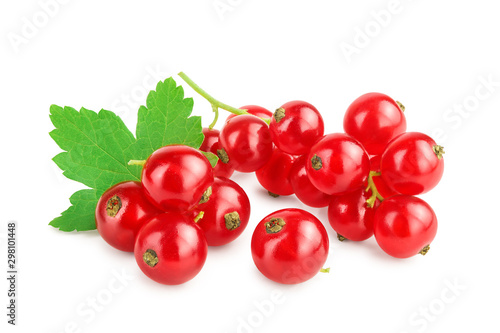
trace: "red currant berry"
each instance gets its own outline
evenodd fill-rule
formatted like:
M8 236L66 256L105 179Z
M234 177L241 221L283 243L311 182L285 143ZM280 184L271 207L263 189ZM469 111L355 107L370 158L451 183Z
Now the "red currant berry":
M373 234L373 219L378 201L375 202L375 206L371 209L366 202L371 197L371 191L366 191L363 187L357 190L343 195L333 196L328 208L328 218L331 225L338 234L340 240L346 239L354 241L362 241L370 238Z
M423 133L413 132L409 132L401 135L389 143L381 158L380 167L382 177L387 185L393 190L403 194L412 195L422 194L428 192L438 184L443 174L444 168L444 161L442 157L444 153L444 149L440 146L431 138Z
M237 238L245 229L248 223L250 216L250 202L244 190L237 184L229 179L221 178L216 178L212 187L213 191L209 200L205 203L201 204L196 207L191 215L192 217L196 216L203 211L203 216L197 223L204 232L207 242L209 246L220 246L231 242Z
M333 133L325 136L312 147L308 155L308 162L306 165L306 170L311 183L322 192L333 195L343 194L357 189L365 185L369 174L370 169L369 156L361 144L351 137L346 134L340 133Z
M259 169L266 164L272 154L273 148L272 142L267 124L261 119L251 115L240 115L229 120L223 128L219 136L222 147L218 154L222 162L226 163L230 160L236 170L242 172L253 172Z
M95 213L96 225L98 232L105 241L112 246L120 250L128 252L133 252L136 235L141 227L152 217L161 213L161 211L148 201L144 193L141 183L132 181L128 181L116 185L110 188L102 195L97 204Z
M303 210L297 209L283 209L266 216L257 226L253 234L251 242L252 257L259 271L268 278L276 282L286 284L297 284L310 279L318 273L326 261L329 247L329 242L327 233L321 222L311 214Z
M379 193L383 198L387 198L395 195L400 194L389 187L385 182L383 178L382 178L380 174L379 176L375 176L373 177L373 181ZM380 173L380 162L381 156L379 155L375 155L371 157L370 158L370 170L375 172Z
M303 203L309 206L319 208L328 206L331 196L318 190L310 181L306 171L307 155L302 155L295 160L290 171L289 180L296 197Z
M156 206L164 210L173 211L185 211L191 209L202 200L207 200L205 196L209 194L214 178L211 165L205 156L199 151L191 147L180 145L172 145L163 147L157 150L149 157L144 166L142 174L142 183L144 187L146 195Z
M437 219L435 214L431 207L424 201L416 197L404 195L398 195L384 200L376 210L374 218L374 234L377 242L383 251L396 258L406 258L416 255L417 253L426 254L429 249L429 245L433 240L437 231Z
M202 144L199 149L205 152L210 152L216 155L221 148L219 141L219 137L220 131L213 129L203 128L204 140ZM232 166L231 162L225 163L219 160L216 165L213 169L214 177L221 177L230 178L234 172L234 168Z
M394 138L398 135L406 131L406 120L402 109L398 103L388 96L380 93L369 93L361 96L354 101L348 108L344 117L344 131L362 144L369 154L375 155L382 154L386 145Z
M260 184L268 191L271 196L277 196L281 195L286 196L294 193L289 180L290 171L295 157L282 151L277 148L274 148L273 154L267 163L255 173Z
M254 105L246 105L248 106L244 106L240 107L240 109L245 110L250 114L251 114L260 118L269 119L272 117L272 112L262 107ZM227 117L226 122L233 118L237 116L236 114L231 114Z
M165 213L155 217L146 224L139 232L136 240L134 252L136 260L141 270L150 278L159 283L170 285L174 285L181 284L190 280L199 273L205 262L207 255L207 243L202 230L185 216L179 213Z
M321 115L316 108L307 102L299 101L292 101L285 104L274 112L269 127L273 141L279 149L290 154L297 155L306 154L314 143L322 137L324 132L324 123Z

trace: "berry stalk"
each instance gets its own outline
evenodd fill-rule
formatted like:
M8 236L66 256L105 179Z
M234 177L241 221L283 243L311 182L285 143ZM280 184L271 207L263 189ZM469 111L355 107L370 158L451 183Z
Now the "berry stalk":
M178 75L180 77L194 90L203 97L210 103L215 114L214 121L210 124L209 128L212 129L215 125L218 119L218 110L221 109L225 110L237 115L241 115L250 114L244 109L239 109L226 104L219 101L213 97L200 87L183 72L179 72ZM268 124L270 123L270 119L260 118Z
M376 176L380 176L381 174L380 172L372 171L370 171L368 179L368 185L365 191L367 191L371 190L372 194L370 198L366 200L368 207L373 208L377 198L381 201L385 200L384 199L380 193L379 193L375 184L373 181L373 177Z
M194 222L196 223L204 217L204 211L200 211L198 215L194 218Z
M144 166L146 162L146 160L130 160L128 163L128 165L137 165Z

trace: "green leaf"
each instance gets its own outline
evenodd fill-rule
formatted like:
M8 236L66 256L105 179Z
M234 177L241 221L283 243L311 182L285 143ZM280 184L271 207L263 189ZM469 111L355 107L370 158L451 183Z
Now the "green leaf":
M219 159L218 156L210 152L209 152L199 151L205 155L205 156L209 161L213 169L215 167Z
M86 189L75 192L70 198L71 206L58 217L53 220L50 225L62 231L68 232L76 230L77 231L87 231L96 229L95 216L95 209L98 201L102 193L101 193L96 190Z
M201 117L191 116L194 101L190 98L184 98L184 91L181 86L177 86L175 82L171 77L162 82L158 83L155 91L151 91L147 98L146 106L141 106L138 112L137 135L138 144L141 150L142 154L138 159L145 159L154 151L159 148L171 144L182 144L190 146L194 148L199 148L204 138L202 131Z
M52 159L60 167L67 178L80 182L92 189L77 191L70 199L72 206L49 224L63 231L81 231L95 229L95 208L101 194L117 183L125 181L140 181L142 167L137 165L128 165L129 160L143 160L160 147L171 144L184 144L198 149L204 139L200 117L191 116L193 101L190 97L185 100L183 88L176 85L174 79L170 78L157 84L156 90L149 93L145 106L141 106L138 115L137 140L117 115L110 111L102 110L98 113L83 108L79 111L69 107L50 106L50 117L55 129L49 134L63 151ZM217 162L217 156L207 156L213 167Z
M54 162L63 170L63 174L68 178L82 183L89 187L103 192L111 186L119 182L131 180L140 181L141 166L129 166L128 161L135 158L139 154L134 137L119 117L110 111L102 110L98 113L82 108L79 112L72 108L53 105L50 109L52 122L56 128L50 134L59 147L65 151L54 157Z

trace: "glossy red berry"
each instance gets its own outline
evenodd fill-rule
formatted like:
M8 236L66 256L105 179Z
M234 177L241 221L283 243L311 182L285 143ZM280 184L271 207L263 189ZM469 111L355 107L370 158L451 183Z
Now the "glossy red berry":
M272 156L264 166L255 172L257 178L260 184L272 195L281 195L286 196L294 193L289 179L290 173L295 157L280 150L275 147Z
M146 197L140 182L128 181L116 185L110 188L102 195L97 204L95 213L96 225L98 232L105 241L112 246L120 250L133 253L136 236L140 228L149 220L154 216L162 213Z
M398 135L406 131L406 120L403 111L398 103L388 96L380 93L368 93L357 98L348 108L344 117L344 131L362 144L369 154L374 155L382 154L387 144Z
M416 197L405 195L397 195L383 201L377 209L374 218L374 234L377 242L383 251L396 258L405 258L413 256L419 253L426 254L429 249L429 245L433 240L437 231L437 219L435 214L431 207L424 201Z
M216 178L212 188L212 194L209 200L205 203L198 205L190 216L195 217L201 212L203 212L203 217L197 221L198 226L203 230L209 246L219 246L227 244L236 239L245 229L248 223L250 216L250 202L244 190L235 182L225 178Z
M137 262L141 270L150 278L159 283L170 285L175 285L184 283L190 280L199 273L205 262L207 255L207 243L202 230L185 216L179 213L165 213L155 217L151 220L140 230L136 240L134 253Z
M296 158L290 171L289 180L296 197L303 203L309 206L319 208L328 206L331 196L318 190L310 181L306 171L307 155L303 155L297 158Z
M378 175L373 177L373 181L379 193L383 198L387 198L401 193L395 191L386 184L382 176ZM371 157L370 158L370 170L375 172L380 173L380 162L381 156L379 155L375 155Z
M242 172L253 172L259 169L266 164L272 154L273 148L272 142L267 124L261 119L251 115L240 115L229 120L224 126L219 136L221 144L223 148L218 154L223 163L231 162L235 170Z
M272 112L262 107L254 105L246 105L248 106L243 106L238 109L247 110L248 114L249 113L260 118L266 119L270 119L272 116ZM226 122L231 119L237 116L236 114L231 114L227 117Z
M220 131L216 129L203 128L204 140L202 144L199 149L205 152L210 152L216 155L218 154L218 150L222 148L219 142L219 137ZM214 177L221 177L230 178L234 172L234 169L231 162L225 163L219 160L213 169Z
M433 139L423 133L413 132L409 132L401 135L389 143L381 158L380 167L381 174L386 184L395 191L403 194L412 195L422 194L428 192L438 184L443 174L444 168L444 161L443 157L444 151L443 147L437 145Z
M185 211L191 209L202 200L206 200L206 195L209 195L209 188L212 184L214 180L212 168L207 158L199 151L193 148L182 145L173 145L163 147L157 150L149 157L144 166L142 174L142 183L144 187L146 195L157 207L167 211Z
M327 258L329 246L328 236L324 227L318 219L306 211L298 209L283 209L266 216L257 226L253 234L251 242L252 257L259 271L268 278L276 282L286 284L294 284L303 282L315 276L323 266Z
M306 154L312 146L323 136L324 130L324 124L322 116L314 106L304 101L291 101L283 105L275 111L271 120L269 127L272 139L276 146L283 151L293 155L297 155Z
M367 191L363 188L351 192L343 195L333 196L328 208L328 217L330 224L338 234L339 239L345 238L354 241L362 241L370 238L373 234L373 220L376 208L379 202L377 200L373 208L368 206L367 201L371 195L371 191Z
M367 153L360 143L348 135L341 133L333 133L325 136L312 147L308 155L308 161L306 165L306 170L311 183L322 192L332 195L336 195L346 193L355 190L364 186L367 180L370 169L369 157Z

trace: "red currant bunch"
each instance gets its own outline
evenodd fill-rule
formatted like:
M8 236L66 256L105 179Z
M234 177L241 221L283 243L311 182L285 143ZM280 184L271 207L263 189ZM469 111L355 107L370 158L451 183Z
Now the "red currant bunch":
M339 240L349 239L355 241L365 240L373 234L382 250L394 257L405 258L418 254L426 254L437 230L437 221L435 213L425 201L413 196L427 192L436 186L443 174L444 166L444 149L425 134L416 132L406 132L406 123L403 105L384 94L370 93L357 98L348 108L344 118L344 128L347 134L361 145L370 156L368 167L369 173L364 168L362 173L368 176L363 181L363 186L352 192L334 194L330 202L328 212L329 222L338 235ZM349 158L337 160L336 164L351 165Z
M168 145L157 150L144 162L141 182L124 182L111 187L102 196L96 208L96 222L98 231L108 243L118 249L129 252L134 252L136 260L141 270L150 278L160 283L171 285L187 282L199 273L205 263L208 246L217 246L226 244L236 239L244 231L250 216L250 202L244 190L232 181L226 178L214 177L214 173L220 172L229 177L233 171L226 165L213 169L208 160L199 150L183 145ZM218 148L218 136L214 135L215 131L207 133L202 147L210 151Z
M348 108L344 117L344 133L334 133L323 135L323 120L317 109L309 103L296 101L286 103L273 114L269 127L274 146L273 152L267 163L256 171L257 180L273 196L293 194L308 207L328 207L328 219L340 240L363 241L374 235L381 248L393 257L406 257L427 252L437 230L437 220L430 206L420 199L412 196L427 192L436 186L442 176L444 167L443 157L444 149L425 134L414 132L406 132L406 122L403 105L386 95L378 93L368 93L356 99Z
M439 183L444 171L444 148L424 133L407 132L403 105L385 94L369 93L358 98L348 107L343 119L344 133L325 133L323 118L315 106L303 101L292 101L284 104L273 113L260 106L249 105L236 109L215 100L181 73L184 80L211 102L216 120L207 128L203 128L204 139L199 150L185 145L167 145L153 152L143 164L141 182L126 182L115 185L106 191L98 202L95 214L98 231L109 244L118 249L133 252L140 269L150 278L160 283L172 285L184 283L198 274L204 265L209 246L222 246L233 241L243 233L250 220L250 201L244 190L230 178L234 172L254 172L259 183L273 197L295 195L306 207L327 208L328 221L340 240L363 241L373 236L382 250L393 257L404 258L427 253L437 231L437 217L429 204L415 196L430 191ZM256 225L251 241L251 252L256 267L264 276L278 283L295 284L309 280L323 269L329 250L329 238L324 226L314 215L302 209L288 208L269 214ZM221 130L214 129L220 107L233 113L226 119ZM213 168L207 157L212 154L219 157Z

